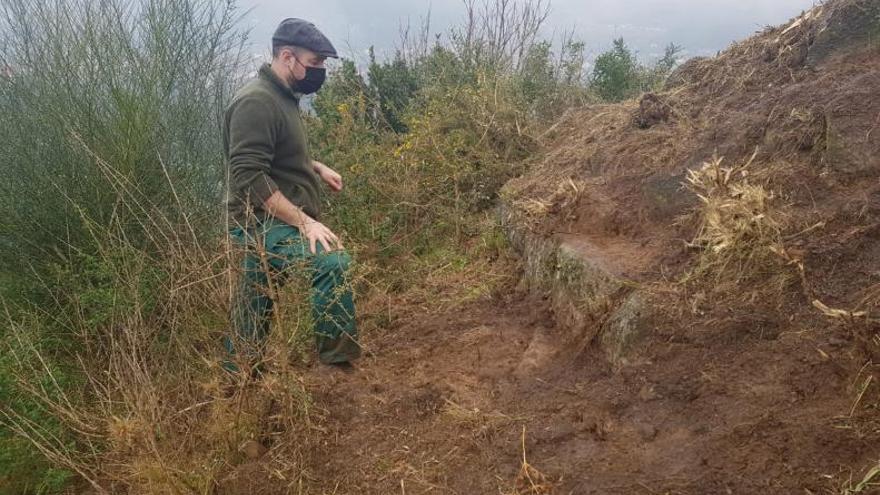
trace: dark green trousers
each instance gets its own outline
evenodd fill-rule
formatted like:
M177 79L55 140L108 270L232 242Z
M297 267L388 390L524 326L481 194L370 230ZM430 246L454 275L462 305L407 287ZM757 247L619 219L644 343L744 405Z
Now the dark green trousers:
M316 255L310 252L308 240L294 227L273 219L248 229L236 228L230 231L233 242L244 248L240 281L232 309L232 322L235 334L226 338L225 347L231 355L243 352L258 358L270 330L274 303L272 291L280 289L291 275L304 270L311 280L311 303L318 356L321 362L330 364L352 361L360 356L355 319L355 309L349 275L351 257L344 251L326 252L318 243Z

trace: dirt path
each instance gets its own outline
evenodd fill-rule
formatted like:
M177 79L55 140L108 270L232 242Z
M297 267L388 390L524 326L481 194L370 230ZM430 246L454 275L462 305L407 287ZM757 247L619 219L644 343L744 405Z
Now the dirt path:
M853 402L843 339L808 329L781 331L763 328L758 320L711 321L694 328L658 328L640 362L615 372L589 347L576 353L577 342L554 327L552 317L541 302L521 295L509 299L476 302L452 311L401 319L382 335L368 337L373 355L363 361L357 374L327 376L315 368L307 377L317 405L328 410L322 446L309 458L310 493L363 494L453 493L462 495L528 493L589 494L840 493L840 484L871 457L878 434L856 427L845 418ZM527 462L551 481L553 489L528 483L521 475L523 427Z

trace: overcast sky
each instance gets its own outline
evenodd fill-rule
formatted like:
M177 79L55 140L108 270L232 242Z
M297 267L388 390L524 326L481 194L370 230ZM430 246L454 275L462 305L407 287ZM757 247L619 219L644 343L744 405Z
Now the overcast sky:
M543 35L551 37L572 28L586 44L590 58L606 49L614 38L622 36L645 60L654 57L669 43L673 42L683 47L686 55L711 55L735 41L746 37L766 26L784 23L814 5L815 0L552 0L550 16ZM366 49L373 44L379 53L392 53L399 36L399 26L409 20L415 25L431 9L432 31L442 32L462 19L464 11L461 0L322 0L302 1L280 0L241 0L241 7L252 9L244 20L251 29L255 52L261 52L268 47L272 31L284 17L300 17L314 22L334 43L343 56L363 61Z

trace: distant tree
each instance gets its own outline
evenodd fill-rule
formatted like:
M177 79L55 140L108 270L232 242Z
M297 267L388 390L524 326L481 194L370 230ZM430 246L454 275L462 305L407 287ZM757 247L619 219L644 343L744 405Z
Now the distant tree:
M532 117L545 118L558 114L564 107L575 105L585 100L586 94L584 87L584 43L573 39L564 37L561 42L559 56L554 55L551 42L545 41L537 42L528 48L517 72L514 76L519 103Z
M316 114L329 125L337 123L340 119L340 105L352 105L364 100L368 89L354 62L348 59L342 59L340 66L331 73L326 84L316 96L313 105Z
M561 55L559 63L558 76L560 82L568 86L580 85L583 81L585 61L584 51L586 46L584 42L575 39L570 35L563 41Z
M377 62L373 48L370 47L370 62L367 75L370 93L374 103L378 105L379 124L385 124L398 133L407 131L402 115L419 87L417 75L413 69L409 66L401 53L397 52L392 60L384 62Z
M679 55L683 49L671 42L664 50L664 55L651 66L643 69L644 74L642 79L641 86L641 91L654 91L662 89L666 80L678 64L679 60Z
M654 68L656 73L661 75L664 78L669 75L676 66L679 59L678 55L682 52L682 47L675 44L675 43L671 43L666 46L663 57L658 60Z
M527 104L545 99L556 90L556 78L554 72L550 42L542 41L531 46L526 53L517 77L520 94Z
M591 86L600 98L606 101L617 102L633 96L640 90L642 69L634 54L627 46L623 38L614 39L612 48L598 57L594 66L591 81Z

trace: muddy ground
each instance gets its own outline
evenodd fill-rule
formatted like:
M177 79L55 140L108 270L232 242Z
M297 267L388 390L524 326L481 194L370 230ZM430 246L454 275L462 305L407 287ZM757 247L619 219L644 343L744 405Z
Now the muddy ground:
M855 398L846 332L835 335L797 324L782 332L762 328L760 321L711 319L691 328L660 328L638 363L613 371L591 345L581 350L555 328L543 301L521 294L471 303L463 308L401 320L370 343L373 355L362 361L354 374L329 373L321 367L311 370L307 376L318 406L327 410L321 442L308 458L308 493L369 494L447 493L452 494L545 493L574 494L751 494L838 493L875 452L878 433L851 412ZM264 483L252 493L285 493L282 482ZM530 478L523 476L523 433Z

